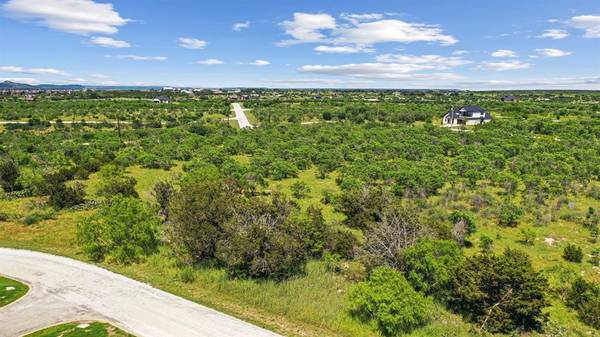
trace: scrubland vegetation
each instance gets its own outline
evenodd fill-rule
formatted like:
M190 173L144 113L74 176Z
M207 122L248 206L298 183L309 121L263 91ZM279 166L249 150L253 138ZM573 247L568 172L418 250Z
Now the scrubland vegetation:
M147 93L104 93L42 98L29 104L7 96L0 101L0 117L32 121L27 124L8 126L0 134L0 245L53 252L99 263L108 268L289 335L306 336L598 336L600 327L600 245L598 241L600 217L600 94L582 92L522 92L518 103L500 103L501 93L389 92L348 91L311 93L293 90L279 93L261 92L262 98L245 102L261 126L252 130L238 130L222 119L230 114L227 99L215 96L177 97L174 103L157 106L143 101ZM440 128L439 119L451 105L478 104L491 112L494 120L486 125L456 129ZM72 120L89 119L131 122L120 124L50 124L44 122L73 115Z

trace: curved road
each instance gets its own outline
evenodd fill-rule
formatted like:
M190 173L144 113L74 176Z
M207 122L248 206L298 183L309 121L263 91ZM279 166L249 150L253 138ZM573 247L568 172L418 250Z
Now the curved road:
M30 292L20 300L0 309L0 337L17 337L58 323L82 320L100 320L107 321L139 337L279 337L274 333L144 284L95 266L68 258L30 251L0 248L0 274L25 282L31 287Z

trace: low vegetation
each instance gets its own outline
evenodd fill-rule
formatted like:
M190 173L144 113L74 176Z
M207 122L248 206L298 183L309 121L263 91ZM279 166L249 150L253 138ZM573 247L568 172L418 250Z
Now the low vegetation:
M0 308L9 304L17 300L25 295L28 291L29 287L22 283L17 281L0 276Z
M26 335L25 337L133 337L133 335L126 333L121 330L110 325L110 324L98 322L73 322L50 327L46 329Z
M146 93L123 93L132 103L112 99L120 93L99 93L103 98L63 97L34 103L44 109L8 110L17 105L12 96L0 99L5 114L24 119L58 115L61 107L77 118L120 116L132 124L50 125L41 122L0 131L0 245L42 250L88 260L177 294L293 336L513 336L592 336L598 333L598 311L600 195L600 121L600 97L595 93L523 93L519 104L501 104L498 93L408 93L345 91L331 95L289 90L278 96L266 90L260 98L244 103L261 123L259 129L238 130L219 119L199 118L229 108L225 99L209 95L176 98L173 104L153 110L142 102ZM495 120L485 125L454 130L437 127L437 119L453 101L480 104L490 110Z

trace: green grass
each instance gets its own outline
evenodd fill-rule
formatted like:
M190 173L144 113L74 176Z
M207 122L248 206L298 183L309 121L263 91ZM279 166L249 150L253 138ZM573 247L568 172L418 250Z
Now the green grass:
M133 336L107 323L95 322L73 322L50 327L34 333L26 335L25 337L133 337Z
M0 307L5 306L17 300L22 297L28 292L29 288L28 286L24 284L17 281L0 276Z
M268 189L282 192L298 203L302 209L306 209L309 205L315 205L322 208L324 217L329 223L336 224L342 221L345 217L342 213L336 212L332 204L326 205L321 202L324 193L328 192L332 194L338 194L340 190L335 181L336 176L334 172L324 179L318 178L318 173L316 168L311 168L311 169L299 172L299 174L297 178L286 179L281 181L270 181ZM308 185L310 191L304 198L298 199L292 197L291 186L297 181L302 181Z
M310 261L305 274L283 282L261 281L229 278L224 270L212 267L187 268L186 284L181 276L184 269L169 247L162 247L158 253L137 264L128 265L100 264L106 268L191 300L208 306L289 336L380 336L375 330L352 319L347 311L346 294L353 283L340 274L329 272L322 261ZM494 238L494 251L499 252L508 247L524 250L531 256L536 269L543 271L550 279L549 299L552 305L547 311L553 325L567 327L567 336L594 336L595 331L578 320L575 312L565 306L555 293L569 283L564 280L576 275L582 275L589 279L597 280L597 272L588 263L574 264L562 260L562 246L567 242L580 244L587 254L594 246L586 240L587 234L580 224L559 219L561 215L572 212L581 215L591 206L600 206L597 201L580 196L572 198L572 206L563 206L557 219L543 226L534 227L531 215L524 216L517 229L497 226L495 219L484 210L477 215L477 231L471 239L475 246L467 250L467 254L475 254L480 236L484 234ZM12 201L0 201L0 207L5 206L12 219L0 225L0 246L24 248L64 255L86 261L76 244L75 227L80 218L92 211L58 212L54 218L27 227L15 220L27 213L31 207L25 205L44 201L38 197ZM303 209L314 204L322 207L328 223L338 227L344 216L334 210L333 206L321 204L322 192L340 193L333 174L325 179L319 179L315 169L299 172L298 178L270 182L268 189L281 191L291 196L290 186L300 179L312 189L305 199L295 199ZM430 324L407 335L411 337L435 337L439 336L472 337L471 325L439 306ZM128 172L138 180L137 190L144 199L151 200L150 191L156 181L178 174L180 166L171 171L129 167ZM537 234L533 246L526 246L518 242L520 238L519 228L533 227ZM451 206L469 206L472 192L462 194ZM550 247L542 240L550 235L559 239L559 245ZM249 163L249 156L234 156L235 161ZM87 187L92 188L97 178L92 176ZM431 198L430 203L440 202L441 196ZM496 190L487 186L486 191L496 195ZM531 337L547 336L543 334L530 334Z
M127 169L127 175L134 177L137 182L135 188L142 200L147 201L153 201L152 190L155 184L160 181L172 180L178 176L182 171L182 163L176 163L176 165L169 170L144 168L140 166L132 166ZM86 195L92 199L97 199L96 194L100 185L100 179L98 173L95 173L90 175L88 180L82 181L85 186Z

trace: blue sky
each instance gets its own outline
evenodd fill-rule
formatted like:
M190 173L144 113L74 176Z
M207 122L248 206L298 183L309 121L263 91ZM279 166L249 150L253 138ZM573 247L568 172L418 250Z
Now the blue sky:
M71 83L117 85L157 85L207 87L326 87L387 88L454 88L477 89L547 88L600 89L600 0L533 0L477 1L473 0L333 1L270 0L266 1L129 0L0 0L0 79L32 83Z

